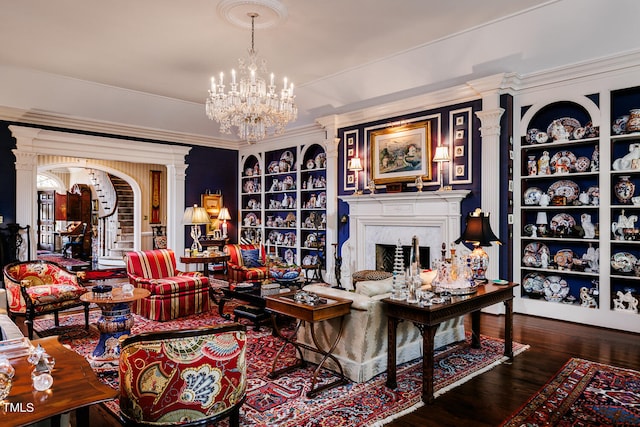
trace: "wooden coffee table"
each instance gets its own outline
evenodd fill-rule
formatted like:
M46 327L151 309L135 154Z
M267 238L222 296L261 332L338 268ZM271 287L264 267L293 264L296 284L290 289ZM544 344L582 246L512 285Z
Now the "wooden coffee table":
M460 296L452 296L450 301L443 303L424 307L414 304L388 298L382 300L387 304L388 327L388 358L387 363L388 373L386 385L390 388L396 388L396 330L398 322L405 320L413 322L420 330L423 340L423 383L422 398L425 403L432 403L434 399L433 375L434 371L434 338L439 325L445 321L471 312L472 328L472 348L480 348L480 309L502 302L505 306L505 319L504 338L505 346L504 355L511 359L513 358L512 337L513 297L513 289L519 284L511 283L506 285L487 284L479 286L476 294Z
M344 326L344 318L350 311L352 301L345 299L320 295L327 302L316 305L311 305L293 300L296 291L270 296L266 296L266 308L273 313L272 317L275 333L285 341L274 359L269 377L276 378L282 374L306 365L302 352L302 348L321 354L323 357L314 372L311 383L311 389L306 395L310 398L327 389L348 383L348 379L344 375L343 369L338 359L332 354L342 335ZM340 317L340 325L338 334L328 350L320 349L315 333L315 323ZM331 359L337 366L339 371L339 377L336 381L317 387L316 386L318 374L323 367L327 359ZM301 358L296 364L276 370L278 360L283 351L288 344L293 345ZM295 318L297 322L295 329L290 337L283 335L276 321L275 313ZM311 346L303 343L299 343L292 339L296 336L298 330L304 322L309 323L312 337L316 347Z
M8 427L25 426L40 421L52 418L59 423L59 416L64 413L75 410L78 427L91 425L89 418L89 405L116 399L118 392L100 381L85 359L74 351L68 349L59 343L56 336L31 341L34 346L40 345L56 360L52 375L54 379L51 389L46 391L35 391L32 386L31 375L34 366L29 364L26 357L11 359L11 363L15 370L15 374L11 391L9 395L0 405L0 425Z
M80 298L83 302L94 303L101 309L102 314L97 323L97 327L100 332L100 338L98 343L91 356L88 356L89 362L94 369L112 369L118 366L120 352L119 337L123 335L128 335L134 323L134 319L131 313L131 303L149 296L151 292L146 289L140 288L134 288L133 294L130 295L124 294L121 288L113 288L110 298L91 292L84 293Z

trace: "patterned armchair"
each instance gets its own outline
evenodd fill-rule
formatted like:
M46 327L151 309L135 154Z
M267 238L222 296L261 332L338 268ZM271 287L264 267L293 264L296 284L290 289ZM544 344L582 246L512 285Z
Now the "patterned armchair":
M25 323L28 329L29 339L33 339L33 320L37 316L54 313L55 326L59 326L59 311L78 306L84 306L85 318L85 327L88 328L89 310L89 305L80 301L80 296L88 291L85 287L78 283L76 274L69 272L56 263L41 260L10 263L4 267L4 285L7 291L9 313L14 319L16 315L25 316Z
M227 262L228 270L228 279L230 283L253 282L259 282L263 280L267 277L268 272L266 264L266 255L263 244L227 244L224 248L225 253L229 255L231 259Z
M132 285L149 290L151 293L149 297L139 300L132 304L132 311L151 320L166 321L189 315L208 311L210 306L209 295L209 280L199 272L183 272L176 269L176 263L174 251L167 249L129 252L126 256L127 274Z
M145 333L121 339L121 350L119 362L120 386L119 402L123 421L128 424L156 426L206 424L230 416L230 426L238 426L240 408L245 400L247 384L246 349L246 326L233 323L190 330L169 331Z

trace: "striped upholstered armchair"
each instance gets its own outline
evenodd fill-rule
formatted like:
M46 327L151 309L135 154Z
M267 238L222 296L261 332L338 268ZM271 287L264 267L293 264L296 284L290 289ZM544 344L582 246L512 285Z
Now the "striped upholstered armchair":
M119 362L120 384L120 394L119 403L123 420L126 425L167 426L205 424L229 416L229 426L239 426L239 410L245 399L247 386L246 345L246 327L236 322L195 329L144 333L122 339Z
M266 253L263 245L259 244L227 244L224 248L225 253L231 256L227 263L228 269L228 281L231 283L254 282L259 282L263 280L267 277Z
M174 251L167 249L160 249L147 251L134 251L126 254L127 275L132 286L143 288L150 291L150 296L134 303L132 309L135 313L155 321L166 321L189 315L208 311L210 306L209 295L209 280L199 272L184 272L177 270Z

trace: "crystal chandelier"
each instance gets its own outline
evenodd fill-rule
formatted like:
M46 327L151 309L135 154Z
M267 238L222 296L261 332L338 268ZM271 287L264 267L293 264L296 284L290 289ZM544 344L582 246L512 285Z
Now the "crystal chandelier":
M268 86L264 76L267 72L265 59L260 60L254 47L254 22L259 14L251 12L247 14L251 19L251 46L248 50L248 61L244 59L239 59L239 82L236 81L236 72L232 69L230 90L225 93L224 76L222 71L216 84L215 76L211 78L211 86L206 104L206 113L209 118L220 123L220 131L229 134L233 125L237 127L239 137L250 144L263 140L269 129L273 128L273 134L277 135L282 134L287 124L297 118L297 108L294 102L293 83L288 84L285 76L282 91L277 94L272 72Z

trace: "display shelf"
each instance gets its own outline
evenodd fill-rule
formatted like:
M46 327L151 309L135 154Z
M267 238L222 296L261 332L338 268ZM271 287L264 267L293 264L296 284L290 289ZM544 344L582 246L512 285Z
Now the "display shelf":
M241 161L240 198L241 237L248 234L269 246L272 254L295 263L308 265L317 264L319 259L323 259L324 243L326 238L326 153L321 144L311 144L306 146L272 149L248 156ZM322 242L318 246L310 241Z

